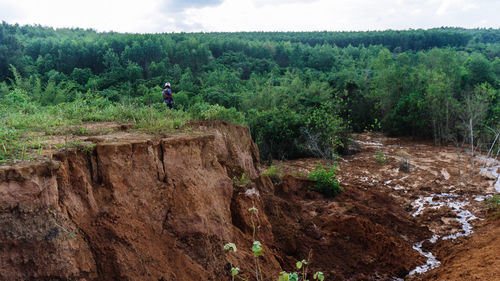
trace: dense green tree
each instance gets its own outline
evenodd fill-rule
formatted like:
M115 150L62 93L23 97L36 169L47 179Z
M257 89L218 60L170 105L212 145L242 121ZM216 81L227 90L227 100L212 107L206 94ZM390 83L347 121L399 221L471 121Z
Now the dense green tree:
M93 30L11 25L3 22L0 28L0 100L10 96L10 100L34 104L30 109L83 99L97 99L105 104L118 103L149 105L161 102L161 90L166 81L172 84L177 109L203 119L227 119L248 124L264 155L282 158L328 154L333 146L341 146L349 131L378 130L393 135L407 135L432 138L437 142L464 140L470 142L466 131L464 110L472 101L471 97L484 96L484 115L474 125L473 133L486 143L491 134L487 132L499 127L500 105L500 29L476 29L444 28L424 30L357 32L255 32L221 33L123 34L112 32L100 33Z

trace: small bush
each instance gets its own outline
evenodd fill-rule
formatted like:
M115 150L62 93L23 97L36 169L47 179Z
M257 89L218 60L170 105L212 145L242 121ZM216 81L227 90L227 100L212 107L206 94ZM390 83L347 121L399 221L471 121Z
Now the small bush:
M328 165L328 169L326 171L322 164L318 163L315 169L311 171L308 178L317 182L312 186L312 190L319 192L327 196L333 197L342 191L342 189L335 175L336 169L337 171L338 166L334 165Z
M224 120L232 123L245 125L245 119L244 114L238 111L234 108L226 108L222 106L215 104L216 105L211 105L207 103L197 103L190 108L190 112L195 119L210 120Z
M268 169L263 172L263 174L269 176L273 184L279 184L281 183L282 173L279 166L273 165L271 165Z
M380 164L384 164L386 163L388 159L387 157L382 150L377 150L376 155L375 153L375 157L376 161Z

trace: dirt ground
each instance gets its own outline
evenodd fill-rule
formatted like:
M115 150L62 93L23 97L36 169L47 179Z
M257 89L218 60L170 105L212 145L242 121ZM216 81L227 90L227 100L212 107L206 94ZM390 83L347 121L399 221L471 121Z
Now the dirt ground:
M423 279L431 280L500 280L500 219L490 218L477 227L477 232L472 235L467 239L454 244L443 246L438 252L438 256L442 261L442 265L438 268L431 272Z
M477 159L472 173L470 156L454 147L367 134L354 136L361 152L339 158L337 176L344 191L333 199L309 190L313 182L304 178L323 159L304 159L275 163L284 175L274 183L260 172L268 168L260 165L258 149L251 139L248 128L221 122L193 123L189 131L156 136L133 131L127 124L99 123L86 125L79 135L47 137L52 147L44 151L45 161L0 167L0 280L231 280L230 272L231 264L240 267L240 276L254 281L255 264L250 249L253 240L260 240L263 246L262 270L267 280L274 280L281 270L296 271L296 261L309 258L309 271L323 271L327 280L496 280L499 275L500 223L486 216L485 198L494 193L495 178L478 172L484 163ZM223 251L222 246L228 242L237 243L239 252L231 254ZM252 207L259 209L255 217L248 210ZM73 142L77 148L65 147Z
M335 204L343 204L350 189L354 187L365 191L382 192L390 198L386 204L372 200L366 201L366 205L372 207L377 204L378 208L387 210L387 217L397 213L393 205L395 201L417 225L429 229L428 236L423 238L420 249L426 253L432 253L441 265L428 264L432 269L426 268L427 274L414 272L407 276L405 280L500 280L498 272L500 261L499 222L483 221L486 209L484 199L494 193L495 178L484 174L478 170L486 164L481 160L475 159L475 169L471 170L471 157L464 150L451 146L437 146L430 142L413 141L409 139L389 138L375 134L365 134L354 137L361 149L361 153L338 158L339 167L337 174L339 181L346 191L337 198ZM300 159L292 161L277 163L286 174L305 175L317 165L318 159ZM424 239L429 239L435 234L437 238L433 243ZM383 220L376 222L383 225L392 222ZM425 268L425 260L421 266ZM403 171L409 167L409 171Z

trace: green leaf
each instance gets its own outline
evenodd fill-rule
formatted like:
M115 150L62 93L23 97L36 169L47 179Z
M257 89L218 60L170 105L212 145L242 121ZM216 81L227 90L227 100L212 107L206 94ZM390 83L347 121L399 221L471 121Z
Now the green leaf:
M235 276L239 274L239 270L241 270L237 267L233 267L232 266L231 271L232 276Z
M258 209L254 207L253 207L249 208L250 213L251 212L255 212L259 210Z
M232 249L234 253L235 252L237 251L236 245L233 243L228 243L224 246L224 250L228 251L228 250Z
M322 272L316 272L313 277L316 281L317 278L319 281L323 281L324 280L324 276Z
M301 269L303 264L301 261L298 261L296 264L297 269Z
M253 252L255 257L258 257L262 255L262 247L260 242L258 241L254 241L253 244L252 248L252 252Z

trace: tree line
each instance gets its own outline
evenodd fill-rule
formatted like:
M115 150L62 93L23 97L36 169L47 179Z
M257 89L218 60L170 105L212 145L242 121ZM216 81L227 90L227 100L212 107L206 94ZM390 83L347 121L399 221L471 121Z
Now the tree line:
M86 29L56 29L34 25L18 26L3 22L0 26L0 100L16 89L24 90L34 105L45 107L98 96L114 103L127 103L141 106L161 103L161 88L166 81L172 84L177 110L188 112L195 118L220 118L247 124L264 157L289 158L304 156L331 157L333 151L341 150L349 143L349 133L370 130L380 130L389 135L428 138L438 143L457 142L475 142L484 149L500 129L500 30L447 28L424 30L356 32L267 32L143 34L101 33Z

